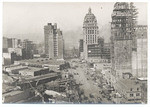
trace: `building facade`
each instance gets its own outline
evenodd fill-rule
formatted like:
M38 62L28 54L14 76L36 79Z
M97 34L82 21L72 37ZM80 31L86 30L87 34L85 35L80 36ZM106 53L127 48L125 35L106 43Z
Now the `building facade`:
M80 39L79 42L79 55L80 59L83 59L83 49L84 51L83 46L84 44L83 39Z
M34 45L33 41L31 41L27 39L25 39L22 43L22 59L32 59L33 58L34 50Z
M97 20L95 16L91 11L91 8L89 8L89 10L84 19L83 26L83 40L84 41L80 40L80 46L79 44L80 52L80 57L83 57L81 58L88 61L89 62L93 62L91 63L97 62L101 62L101 60L106 59L110 60L111 59L110 56L110 45L108 46L106 46L104 42L104 38L100 37L99 36L99 31L97 23ZM82 52L83 50L83 54Z
M10 48L18 48L21 44L21 40L16 38L11 38L3 37L3 48L7 49Z
M133 51L132 56L132 72L133 76L134 76L138 78L147 78L147 26L145 25L139 25L135 27L136 37L136 48L137 46L136 50Z
M128 3L124 2L117 2L116 4L115 2L114 9L112 14L111 31L111 45L112 65L113 69L118 77L122 77L122 73L127 72L131 72L132 68L132 53L133 45L134 35L133 30L134 28L132 23L133 23L132 17L130 9L130 5Z
M116 83L115 88L119 95L120 93L121 97L116 99L116 103L124 103L122 104L126 103L130 104L141 103L142 101L142 91L140 82L136 81L138 80L126 79L121 79Z
M95 15L91 12L91 8L89 8L89 10L84 19L83 26L83 35L84 47L84 51L83 49L84 53L84 59L86 59L90 56L87 54L91 52L88 51L88 47L92 47L93 45L98 44L97 37L99 32L98 31L97 19L96 19Z
M6 65L13 64L15 60L21 60L22 58L22 51L21 44L21 40L16 38L11 38L3 37L3 65Z
M59 30L61 29L57 29L57 24L52 25L51 23L48 23L48 25L44 26L45 44L45 54L50 58L63 59L64 55L64 40L62 35L62 31Z

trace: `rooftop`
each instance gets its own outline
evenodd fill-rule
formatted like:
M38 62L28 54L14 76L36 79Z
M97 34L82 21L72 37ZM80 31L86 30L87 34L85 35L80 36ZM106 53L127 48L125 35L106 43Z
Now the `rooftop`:
M91 8L89 8L88 13L86 15L84 19L84 23L97 23L97 21L95 15L91 12Z
M3 97L16 95L22 93L24 91L20 91L16 90L18 91L13 91L3 94Z
M47 58L36 58L36 59L22 60L17 62L33 63L34 64L46 64L55 65L59 65L64 63L64 60L55 60Z
M138 87L137 88L141 86L141 85L137 80L129 79L121 79L117 82L119 83L118 86L119 84L122 88L123 89L127 89L134 88Z
M42 75L33 77L29 76L24 78L23 76L21 80L18 81L21 83L28 83L30 80L30 82L42 80L48 78L57 77L58 76L57 73L50 73L46 75Z
M33 72L41 70L47 69L49 68L42 68L32 67L28 67L28 69L21 70L20 72Z
M29 67L25 66L19 65L17 66L13 66L7 67L11 70L15 70L20 69L24 68L22 69L27 68Z

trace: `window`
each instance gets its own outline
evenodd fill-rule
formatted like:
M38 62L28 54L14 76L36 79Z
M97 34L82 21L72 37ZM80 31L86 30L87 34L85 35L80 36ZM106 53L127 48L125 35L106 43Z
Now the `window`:
M133 97L133 94L130 94L130 97Z
M140 93L136 93L136 96L140 96Z
M132 89L131 87L130 91L134 90Z
M139 88L137 88L137 91L139 91Z

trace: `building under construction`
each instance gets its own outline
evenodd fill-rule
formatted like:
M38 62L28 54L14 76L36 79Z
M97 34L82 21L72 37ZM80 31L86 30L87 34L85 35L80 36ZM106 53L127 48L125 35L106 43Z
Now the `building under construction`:
M132 49L135 48L134 45L135 42L136 44L134 37L135 39L134 32L134 28L133 17L130 4L126 2L118 2L116 3L115 3L113 12L111 18L112 16L111 29L111 41L112 47L111 45L112 51L111 49L112 61L112 65L114 72L115 75L119 77L122 77L122 73L125 72L131 72L132 64Z

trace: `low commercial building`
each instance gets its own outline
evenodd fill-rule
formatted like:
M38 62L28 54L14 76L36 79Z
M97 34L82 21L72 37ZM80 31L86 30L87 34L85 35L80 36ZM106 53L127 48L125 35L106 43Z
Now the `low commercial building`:
M43 68L41 67L49 68L49 70L55 70L53 71L57 70L60 65L65 64L65 61L63 60L54 60L47 58L38 58L34 59L24 60L19 61L15 61L15 64L19 64L28 66L32 67L36 67Z
M21 65L17 65L11 64L13 65L9 65L3 66L3 71L6 71L7 68L20 66Z
M21 100L24 100L34 95L34 94L29 91L30 90L26 90L24 91L13 91L6 93L2 95L2 99L3 103L16 103Z
M141 97L142 99L141 95L142 97L141 90L141 83L134 79L122 79L118 80L115 86L116 93L117 91L121 96L122 97L117 100L120 100L116 102L121 103L127 103L132 104L133 102L133 104L137 103L141 103L142 102L141 99L142 101Z
M142 99L142 103L145 103L146 105L147 101L147 93L148 95L147 90L148 89L147 86L148 86L147 82L147 78L138 78L138 80L141 84L141 88L142 96L141 94Z
M46 74L50 73L49 68L38 68L32 67L28 67L28 69L20 70L19 73L20 75L25 76L37 76Z
M48 82L54 81L59 78L60 78L60 74L59 76L57 73L50 73L46 75L34 76L35 77L29 76L25 77L23 80L19 80L17 85L21 87L22 90L27 90L25 89L31 88L31 83L32 85L32 87L36 87L37 85L44 84Z
M28 69L28 67L27 66L17 65L16 66L12 66L5 68L5 71L9 73L16 74L18 74L20 70Z

